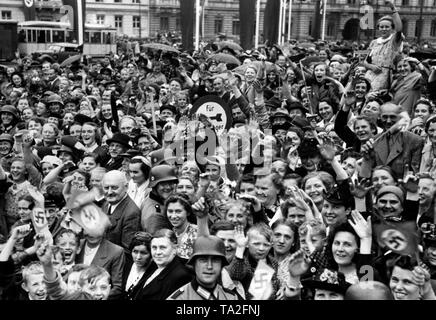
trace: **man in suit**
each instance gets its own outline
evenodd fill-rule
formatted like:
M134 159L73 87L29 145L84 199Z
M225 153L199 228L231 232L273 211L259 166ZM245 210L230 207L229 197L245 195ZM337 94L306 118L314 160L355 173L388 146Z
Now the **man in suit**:
M405 165L409 165L409 170L417 174L419 170L424 139L408 131L401 131L400 128L401 113L402 111L401 107L395 104L389 102L384 104L380 108L380 117L384 132L379 136L374 139L376 140L371 139L362 146L361 150L364 155L364 159L362 168L373 168L379 165L385 165L391 167L397 178L403 178L405 171Z
M221 98L227 103L230 108L239 107L246 117L250 117L250 109L248 101L244 95L240 91L237 85L235 76L228 80L228 84L222 77L219 76L214 79L213 84L214 94ZM226 87L231 89L231 92L225 89Z
M104 167L109 171L116 170L122 167L123 157L120 156L132 147L129 143L130 139L127 135L118 132L113 135L113 137L109 139L108 138L106 142L108 146L108 151L110 158Z
M127 255L129 252L129 246L135 233L141 229L140 221L141 219L141 215L140 210L132 199L128 196L127 191L128 183L125 174L117 170L107 172L104 176L102 183L105 202L103 205L102 210L108 214L111 225L106 231L105 238L117 245L123 247Z
M95 234L91 235L85 232L85 241L82 246L80 252L76 258L76 263L99 266L107 270L111 277L111 290L108 299L114 300L120 298L123 292L122 289L122 277L125 261L125 256L123 248L105 239L103 234L99 235Z

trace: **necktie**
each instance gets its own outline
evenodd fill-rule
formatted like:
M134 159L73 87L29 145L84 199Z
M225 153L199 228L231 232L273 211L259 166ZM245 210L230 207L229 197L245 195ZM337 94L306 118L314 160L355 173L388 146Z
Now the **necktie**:
M108 205L107 215L110 216L112 213L111 205Z
M391 146L391 144L392 138L390 133L388 133L387 136L387 153L389 157Z

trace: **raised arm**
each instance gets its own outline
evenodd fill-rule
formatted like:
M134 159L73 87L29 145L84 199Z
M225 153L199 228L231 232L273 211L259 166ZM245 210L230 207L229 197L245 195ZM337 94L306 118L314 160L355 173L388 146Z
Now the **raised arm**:
M392 16L394 24L395 32L397 33L401 33L403 28L403 26L399 13L398 9L396 8L394 3L389 0L387 0L386 3L386 4L392 11Z

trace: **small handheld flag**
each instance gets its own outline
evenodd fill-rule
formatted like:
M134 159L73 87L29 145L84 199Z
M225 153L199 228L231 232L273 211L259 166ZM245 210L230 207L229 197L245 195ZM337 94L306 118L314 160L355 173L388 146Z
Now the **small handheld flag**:
M406 222L383 222L374 226L376 233L378 242L381 247L386 248L392 251L401 255L413 255L417 252L418 248L418 234L416 224L414 221L408 221Z

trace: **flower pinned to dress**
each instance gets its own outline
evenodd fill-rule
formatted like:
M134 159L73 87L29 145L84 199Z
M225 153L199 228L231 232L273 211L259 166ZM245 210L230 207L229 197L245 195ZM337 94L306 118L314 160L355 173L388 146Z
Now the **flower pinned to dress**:
M305 280L302 281L303 286L312 289L321 289L336 292L341 294L345 294L346 290L351 285L345 281L345 275L337 271L325 268L319 271L315 277L311 279Z
M339 284L338 278L338 274L336 271L332 271L328 269L324 269L324 270L321 275L320 273L319 279L324 282L326 282L332 284Z

